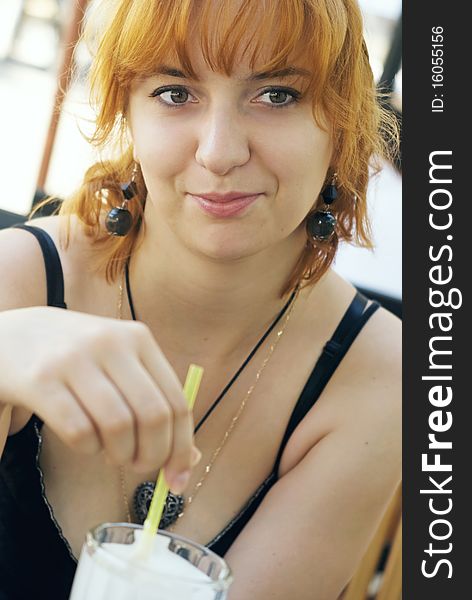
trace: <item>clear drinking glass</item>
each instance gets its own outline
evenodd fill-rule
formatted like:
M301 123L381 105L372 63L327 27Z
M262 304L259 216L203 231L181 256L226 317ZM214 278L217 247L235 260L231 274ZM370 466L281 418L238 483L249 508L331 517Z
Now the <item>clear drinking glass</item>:
M141 533L142 526L128 523L105 523L88 532L81 554L71 593L70 600L224 600L232 580L230 569L223 559L205 547L178 535L159 530L151 559L144 564L127 561L127 553L131 554L134 549L130 546Z

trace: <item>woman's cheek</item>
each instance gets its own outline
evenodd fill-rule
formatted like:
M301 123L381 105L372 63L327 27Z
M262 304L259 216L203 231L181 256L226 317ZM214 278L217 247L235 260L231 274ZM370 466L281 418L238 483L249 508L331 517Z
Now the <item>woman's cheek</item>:
M292 230L300 224L315 204L324 182L331 158L331 148L329 142L326 138L317 136L315 143L307 144L300 144L296 153L292 154L291 159L284 164L280 163L279 192L281 220Z
M189 129L181 119L177 119L174 115L160 115L161 109L155 106L144 105L136 102L131 104L130 124L136 157L142 165L151 174L156 171L161 175L177 173L188 158L192 145L191 135Z

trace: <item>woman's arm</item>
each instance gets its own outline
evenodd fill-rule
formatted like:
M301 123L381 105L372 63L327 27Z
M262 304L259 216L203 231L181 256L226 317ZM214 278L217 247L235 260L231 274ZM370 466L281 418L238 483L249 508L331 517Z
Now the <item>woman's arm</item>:
M167 480L174 492L181 493L185 484L178 476L192 468L193 422L177 376L161 351L149 328L143 324L47 306L44 263L37 242L31 234L20 230L0 231L0 279L3 283L0 294L0 404L13 406L10 424L6 413L0 436L2 452L7 425L11 433L25 424L32 413L38 415L64 443L77 452L95 454L103 451L114 464L122 464L139 471L150 471L165 466Z
M0 312L10 309L46 305L46 289L44 268L40 249L35 238L25 231L14 229L5 229L0 232L0 271L1 277ZM8 399L0 397L0 457L3 451L6 439L9 433L13 433L25 425L31 415L30 411L26 411L18 407L12 410L12 406L6 403ZM1 338L0 342L5 348L6 340ZM5 371L1 377L6 377Z
M235 577L229 600L284 600L291 598L298 600L336 600L352 577L401 478L401 332L399 320L382 310L368 323L339 368L336 388L325 388L331 402L339 402L344 409L339 425L314 446L297 465L278 481L226 555Z

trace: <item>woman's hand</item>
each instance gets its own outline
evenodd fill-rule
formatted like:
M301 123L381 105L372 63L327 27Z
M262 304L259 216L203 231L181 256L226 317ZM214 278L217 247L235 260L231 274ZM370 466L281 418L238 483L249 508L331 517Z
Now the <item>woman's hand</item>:
M193 445L193 419L183 394L181 384L146 325L138 322L118 320L50 307L33 307L0 312L0 401L35 413L53 430L66 445L79 452L93 455L103 450L113 464L126 465L138 471L154 470L165 465L166 478L172 490L179 493L185 488L190 468L198 461L198 451Z

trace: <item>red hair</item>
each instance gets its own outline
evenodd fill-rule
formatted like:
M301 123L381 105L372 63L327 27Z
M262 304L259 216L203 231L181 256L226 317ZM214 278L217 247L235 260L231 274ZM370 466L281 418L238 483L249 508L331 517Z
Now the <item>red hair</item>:
M252 69L263 52L271 59L258 70L287 67L289 57L297 56L307 61L313 74L304 92L312 98L314 120L323 128L327 122L332 134L334 149L332 164L337 173L338 197L331 207L337 218L336 232L328 242L307 245L282 293L287 293L302 279L306 285L315 283L331 265L339 240L347 240L368 248L372 247L369 223L366 210L366 193L370 169L379 170L379 157L390 155L389 146L396 147L396 122L380 105L364 39L361 13L356 0L292 0L286 3L275 0L243 0L234 17L234 0L145 0L104 0L95 16L89 19L84 36L96 48L90 74L92 101L97 108L96 130L90 141L101 148L112 142L118 143L115 158L97 163L89 168L79 189L62 203L60 214L77 215L100 249L97 253L98 268L104 269L109 282L118 276L137 239L147 192L142 176L137 180L139 200L129 204L135 226L125 238L118 238L105 234L101 218L105 203L109 207L121 204L120 183L129 180L133 165L133 150L126 138L126 114L130 85L136 77L151 74L156 65L171 57L178 62L181 69L196 78L189 56L189 38L194 24L199 34L203 58L212 69L230 75L241 50L249 55L249 63Z

